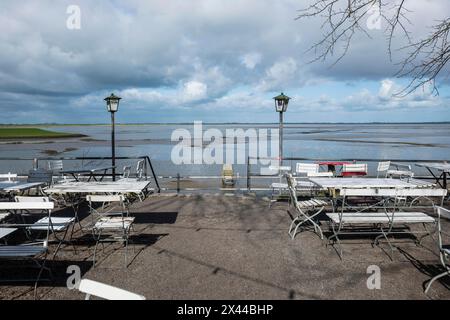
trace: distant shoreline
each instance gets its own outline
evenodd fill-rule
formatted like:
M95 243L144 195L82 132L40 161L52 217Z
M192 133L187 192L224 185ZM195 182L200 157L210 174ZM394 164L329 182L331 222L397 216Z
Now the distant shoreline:
M43 139L54 139L77 138L86 137L86 135L77 133L66 133L50 131L37 128L35 127L0 127L0 141L34 140Z
M450 124L450 121L444 121L442 122L285 122L284 125L312 125L316 124L321 125L350 125L354 124L359 125L393 125L397 124L402 125L425 124ZM83 126L110 126L110 123L75 123L71 124L65 123L48 123L26 124L0 124L0 128L18 128L41 127L60 127ZM206 125L278 125L278 122L202 122ZM116 123L117 126L135 126L158 125L192 125L194 121L190 122L181 122L165 123L161 122L149 123Z

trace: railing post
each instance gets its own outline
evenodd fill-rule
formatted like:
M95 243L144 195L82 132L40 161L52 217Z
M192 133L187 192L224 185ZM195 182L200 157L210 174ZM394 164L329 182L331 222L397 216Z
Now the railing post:
M249 192L251 189L251 187L250 182L251 184L250 177L250 158L248 155L247 160L247 191Z
M177 173L177 194L179 194L180 190L180 175L181 174Z

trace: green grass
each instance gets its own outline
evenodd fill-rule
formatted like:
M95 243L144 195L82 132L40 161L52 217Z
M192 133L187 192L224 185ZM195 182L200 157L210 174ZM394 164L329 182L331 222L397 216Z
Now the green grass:
M51 131L35 128L11 127L13 128L0 128L0 139L38 139L42 138L46 139L53 138L61 138L80 137L85 136L81 134L67 133L57 132Z

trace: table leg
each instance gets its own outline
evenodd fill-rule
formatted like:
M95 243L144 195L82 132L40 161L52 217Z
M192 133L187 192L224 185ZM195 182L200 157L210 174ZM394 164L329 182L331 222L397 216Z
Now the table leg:
M429 172L433 177L436 181L437 184L443 188L444 188L442 184L440 182L440 177L436 177L436 175L430 170L431 169L427 167L427 169Z
M447 174L444 170L443 175L443 189L447 189Z
M107 172L108 169L104 170L103 174L100 179L100 181L103 181L104 177L106 176Z

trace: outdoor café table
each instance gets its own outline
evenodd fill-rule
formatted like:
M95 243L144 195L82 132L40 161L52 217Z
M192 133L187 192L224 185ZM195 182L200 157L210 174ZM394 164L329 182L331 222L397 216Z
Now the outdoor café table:
M334 202L337 200L336 190L349 189L417 189L430 188L434 186L434 184L428 182L415 179L410 179L409 181L391 178L367 178L363 177L351 178L336 178L310 177L309 180L320 188L329 190Z
M45 193L50 194L139 194L143 193L150 183L150 181L128 181L106 182L99 181L93 182L83 182L75 181L73 182L65 182L60 184L56 184L51 187L44 190Z
M450 164L442 162L434 162L432 163L416 163L417 166L426 168L431 174L435 179L438 184L444 189L447 189L447 176L450 172ZM434 169L440 171L441 173L439 176L435 175L431 169ZM442 183L439 181L442 180Z
M85 201L85 196L89 194L114 194L125 195L130 194L137 195L138 199L142 200L141 196L148 187L151 181L133 181L101 182L82 182L72 181L53 185L53 186L44 190L44 192L53 198L63 197L64 203L72 208L78 223L81 228L81 224L78 218L78 209L81 203Z
M342 166L345 164L350 164L350 162L342 161L320 161L318 162L317 162L320 166L325 165L323 166L327 166L327 170L330 172L333 172L334 175L336 172L336 166Z
M115 166L100 166L96 167L85 167L67 170L63 170L59 172L62 174L69 174L73 176L76 181L80 181L78 179L78 175L89 175L88 181L95 180L93 181L102 181L104 177L105 177L108 170L115 168ZM97 172L104 172L101 176L100 180L96 180L95 173Z
M15 181L13 182L0 182L0 192L11 193L21 193L30 189L43 187L46 184L43 182L34 182L30 183L26 182Z

